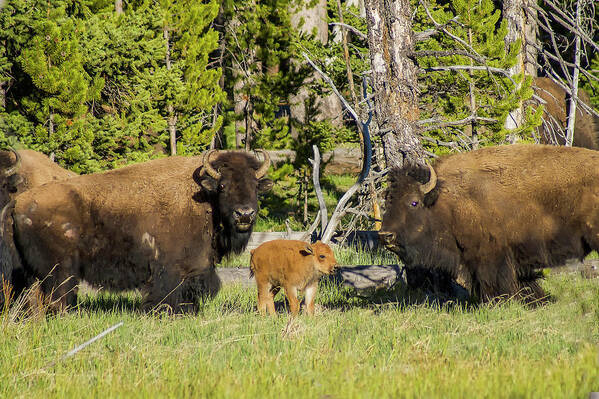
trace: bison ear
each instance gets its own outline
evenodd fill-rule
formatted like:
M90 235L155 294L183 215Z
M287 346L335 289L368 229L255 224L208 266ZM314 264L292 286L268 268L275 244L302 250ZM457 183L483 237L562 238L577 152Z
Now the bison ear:
M11 193L16 193L18 190L18 186L24 182L24 180L21 175L16 174L15 175L11 175L7 180L8 180L8 191Z
M312 255L313 253L313 249L310 244L306 244L305 248L301 250L300 251L301 254L305 256Z
M435 188L425 195L423 199L423 203L425 207L429 207L433 206L436 202L438 198L440 193L440 188L438 183Z
M271 179L263 178L264 179L260 179L258 183L258 191L261 192L266 192L272 189L273 185L273 181Z
M202 185L200 186L209 192L215 192L217 191L218 183L216 180L209 176L205 175L200 178L199 184Z

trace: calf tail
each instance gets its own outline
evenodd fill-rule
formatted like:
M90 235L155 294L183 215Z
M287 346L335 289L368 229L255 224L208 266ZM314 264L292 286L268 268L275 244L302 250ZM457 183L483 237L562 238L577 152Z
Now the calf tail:
M23 270L20 256L14 242L14 228L12 214L15 203L12 199L8 204L6 204L0 213L0 306L10 299L10 294L14 295L18 295L23 288L22 281L16 281L21 279Z

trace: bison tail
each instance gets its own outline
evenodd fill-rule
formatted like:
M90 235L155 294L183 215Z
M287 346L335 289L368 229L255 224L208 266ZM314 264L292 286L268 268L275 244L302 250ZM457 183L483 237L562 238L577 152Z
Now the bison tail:
M24 287L21 281L20 282L23 269L20 256L15 245L14 238L14 230L12 214L15 203L13 199L4 207L0 213L0 305L4 305L6 301L10 301L10 296L18 295Z

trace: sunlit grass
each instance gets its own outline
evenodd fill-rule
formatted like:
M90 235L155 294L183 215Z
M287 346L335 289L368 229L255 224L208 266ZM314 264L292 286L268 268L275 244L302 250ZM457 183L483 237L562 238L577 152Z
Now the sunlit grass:
M317 297L317 316L291 319L282 309L277 317L262 317L257 314L255 289L226 285L215 299L204 303L197 315L177 316L141 314L135 310L139 295L134 293L123 296L105 293L82 298L79 308L67 314L19 321L6 319L6 312L0 314L0 397L262 397L266 398L427 397L459 398L476 397L509 398L513 397L586 398L590 391L599 391L599 282L571 274L549 276L543 285L555 298L555 302L533 309L514 302L476 307L407 304L401 295L378 296L374 298L357 297L351 290L328 284L323 286ZM120 321L125 321L122 327L68 359L58 360L67 351Z
M350 265L373 265L396 264L398 263L396 256L385 249L381 249L372 251L365 251L360 249L356 249L343 246L333 245L334 252L339 265L349 266ZM237 255L232 255L223 259L216 267L249 267L250 256L249 252L245 252Z

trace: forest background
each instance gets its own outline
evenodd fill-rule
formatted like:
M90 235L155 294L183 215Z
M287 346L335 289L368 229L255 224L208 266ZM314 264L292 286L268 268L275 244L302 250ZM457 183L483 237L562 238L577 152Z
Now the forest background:
M0 144L25 147L47 153L61 165L78 173L91 173L163 156L197 154L209 148L290 149L298 154L293 161L276 165L270 173L280 188L262 209L262 217L273 211L283 217L301 213L299 209L304 203L303 223L318 206L305 207L308 196L312 196L309 158L314 144L323 152L339 147L360 147L360 132L328 86L305 61L304 53L320 67L364 118L366 108L360 94L362 78L369 76L367 28L363 7L358 0L303 1L299 0L215 0L198 2L191 0L15 0L6 2L0 14ZM520 74L509 77L482 70L454 70L446 65L472 65L472 59L459 50L456 40L445 35L425 34L444 25L490 67L505 71L515 66L522 44L517 41L506 47L507 29L500 2L489 0L412 1L414 32L422 37L414 45L414 58L419 69L428 71L418 76L419 120L436 122L421 125L421 139L428 156L508 142L535 140L534 128L540 124L540 108L525 106L532 95L531 81ZM506 129L506 117L524 103L524 122L515 129ZM599 109L599 83L582 77L580 86L590 92L594 107ZM599 56L596 52L586 60L588 70L599 70ZM385 168L375 151L375 171ZM375 150L380 148L375 135ZM539 41L552 39L540 36Z

